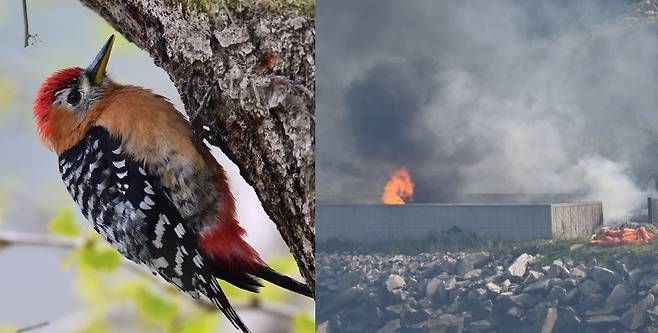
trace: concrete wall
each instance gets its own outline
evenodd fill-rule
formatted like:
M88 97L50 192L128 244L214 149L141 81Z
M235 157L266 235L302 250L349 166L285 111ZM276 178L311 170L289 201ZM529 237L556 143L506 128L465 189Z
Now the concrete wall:
M316 228L317 242L323 242L332 239L373 242L390 240L421 239L433 233L438 234L455 226L466 232L474 232L484 237L511 240L523 240L537 238L589 236L595 226L602 226L602 209L601 202L595 203L527 205L471 205L435 204L378 205L319 205L317 209Z
M573 203L551 204L551 220L552 234L554 238L562 238L585 237L590 236L594 230L603 225L603 214L601 202L585 202L581 203Z

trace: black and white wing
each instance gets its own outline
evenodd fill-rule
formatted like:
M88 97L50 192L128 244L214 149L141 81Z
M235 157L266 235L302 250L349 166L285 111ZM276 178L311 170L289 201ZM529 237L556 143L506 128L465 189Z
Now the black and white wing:
M93 223L95 229L114 247L127 258L137 263L143 264L180 289L197 298L200 291L215 303L236 327L247 333L247 328L234 310L205 263L209 261L199 252L197 235L186 225L159 177L150 173L146 166L123 151L121 140L111 136L107 130L101 127L92 127L85 140L60 155L60 169L65 185L87 219Z

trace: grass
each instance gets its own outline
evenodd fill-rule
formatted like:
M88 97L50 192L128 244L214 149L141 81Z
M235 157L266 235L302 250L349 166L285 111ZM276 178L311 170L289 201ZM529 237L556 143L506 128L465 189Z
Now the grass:
M446 234L433 234L420 241L400 240L395 241L369 244L332 240L317 245L317 250L325 252L348 252L366 254L400 254L413 255L421 253L439 253L463 251L468 252L487 251L497 257L508 255L517 256L523 253L527 253L534 256L540 254L540 264L550 264L553 260L560 259L564 260L568 258L577 261L589 261L594 258L602 265L613 265L617 260L626 263L630 267L658 263L658 242L655 241L645 245L597 246L588 245L588 239L542 239L516 242L484 239L474 234L462 234L448 233Z

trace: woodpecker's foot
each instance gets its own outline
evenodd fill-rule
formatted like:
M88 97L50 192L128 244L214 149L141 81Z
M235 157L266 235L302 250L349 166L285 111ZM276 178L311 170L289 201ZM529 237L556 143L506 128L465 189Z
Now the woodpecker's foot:
M200 121L200 116L207 106L209 102L211 96L214 89L219 86L218 81L213 81L209 89L205 93L199 106L190 116L190 122L192 129L195 134L194 137L195 141L202 141L207 136L208 132Z
M213 82L210 87L206 92L203 97L200 105L199 106L190 117L191 124L192 123L194 123L197 119L198 117L206 107L210 99L211 94L213 90L217 87L219 86L218 81L213 81Z

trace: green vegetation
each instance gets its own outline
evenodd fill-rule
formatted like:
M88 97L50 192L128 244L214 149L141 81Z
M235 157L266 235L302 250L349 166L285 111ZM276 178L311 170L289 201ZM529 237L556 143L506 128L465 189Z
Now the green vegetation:
M541 255L540 259L542 263L548 264L557 259L564 259L568 258L578 261L589 261L595 258L601 264L612 265L616 260L632 265L658 263L658 242L654 241L645 245L593 246L588 244L589 239L542 239L518 242L494 240L481 238L474 234L466 234L459 232L433 234L420 241L400 240L391 242L368 244L333 240L316 246L322 252L342 252L394 254L403 254L412 255L422 253L437 253L462 251L466 252L485 251L489 252L496 256L510 255L515 256L525 253L533 255Z

